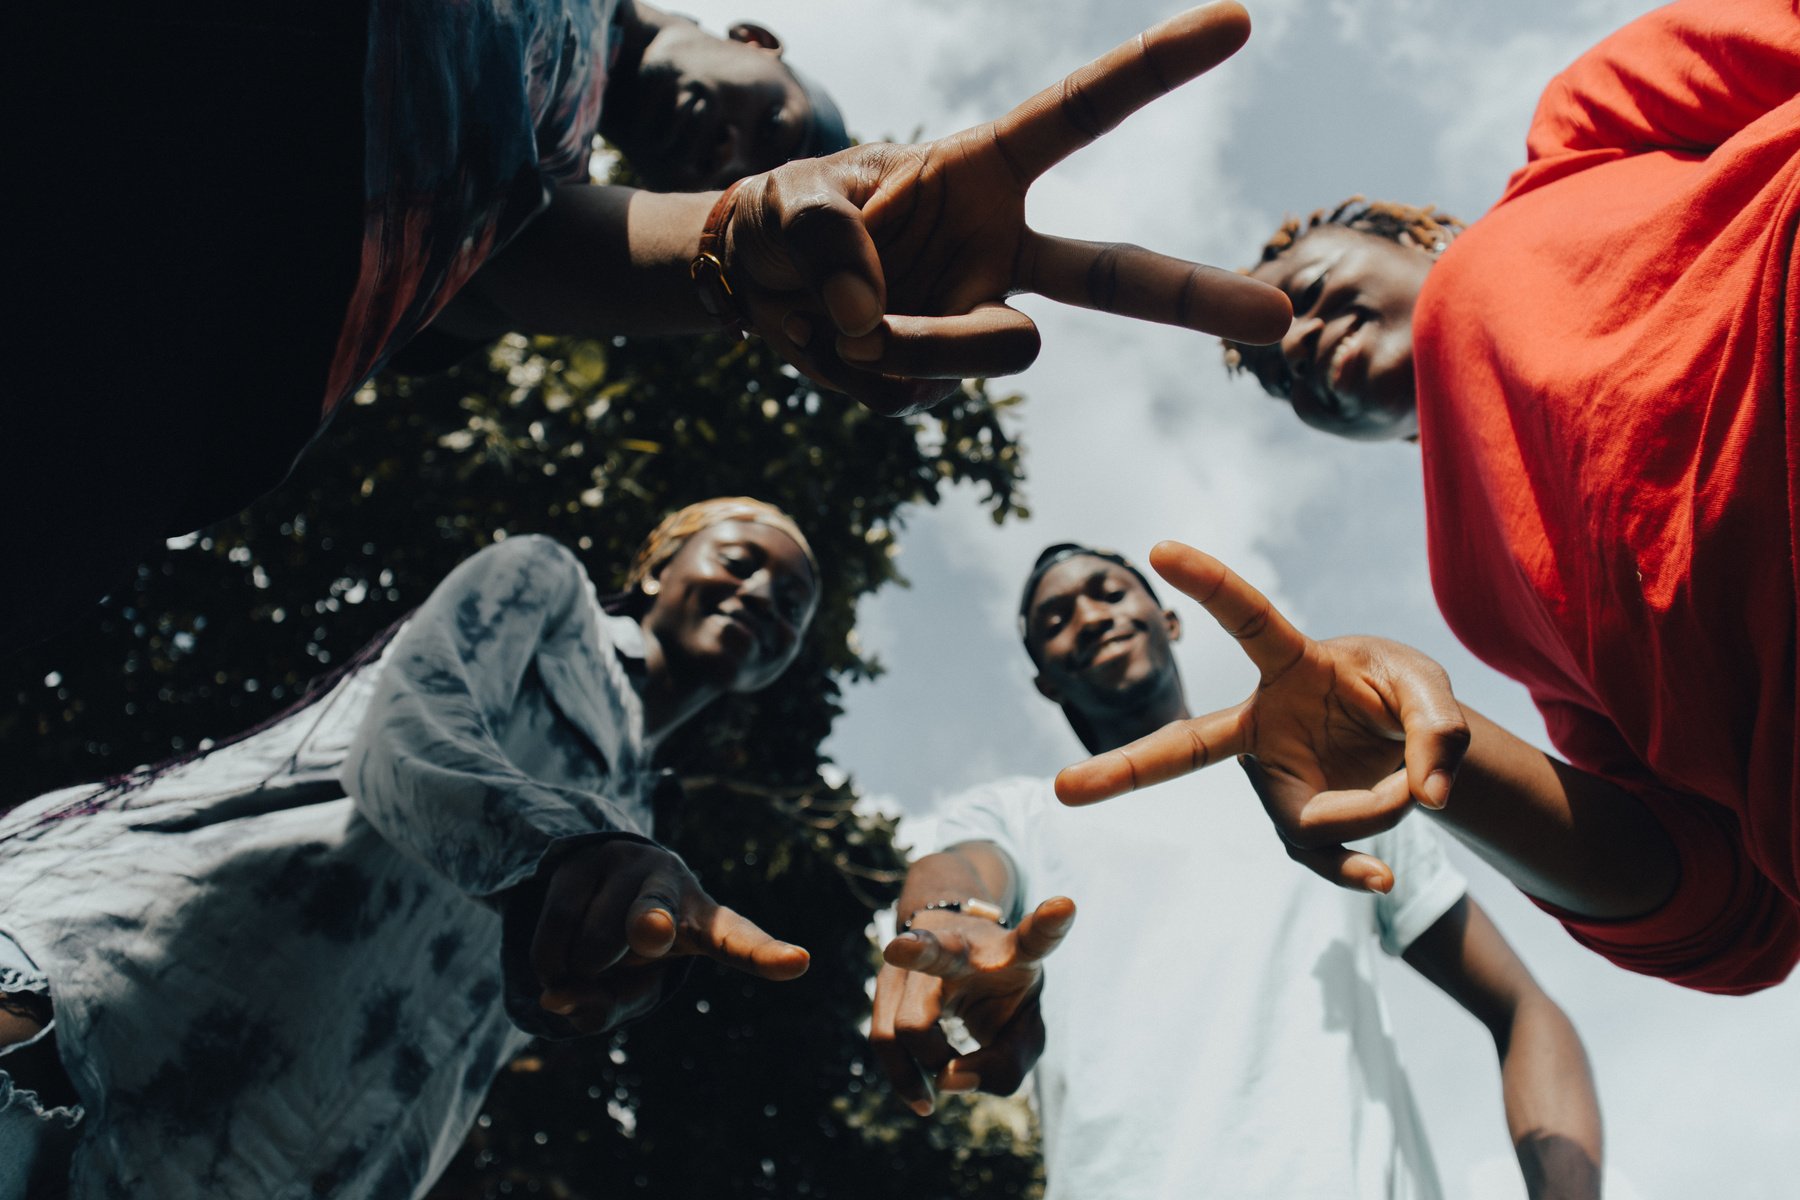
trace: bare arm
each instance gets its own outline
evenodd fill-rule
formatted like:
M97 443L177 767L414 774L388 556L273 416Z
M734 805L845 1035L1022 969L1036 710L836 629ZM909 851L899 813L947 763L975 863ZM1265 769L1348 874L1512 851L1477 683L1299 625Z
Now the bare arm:
M1679 878L1679 860L1667 834L1635 796L1608 781L1575 768L1534 747L1472 709L1461 706L1470 732L1469 748L1456 775L1455 802L1432 816L1528 894L1581 916L1604 919L1630 917L1656 910L1672 895Z
M1609 919L1641 915L1655 909L1675 891L1681 871L1672 842L1643 803L1625 789L1555 759L1457 702L1442 667L1412 647L1379 638L1349 636L1315 642L1287 621L1263 595L1210 555L1167 541L1152 551L1151 562L1162 576L1201 604L1240 644L1262 673L1255 693L1235 707L1171 724L1145 738L1062 771L1056 783L1064 803L1089 803L1236 757L1244 766L1295 860L1342 886L1385 892L1392 886L1392 871L1378 859L1343 846L1391 828L1417 803L1527 892L1582 917Z
M720 212L717 274L728 282L736 316L789 362L819 383L887 413L926 409L956 390L965 376L1018 373L1032 362L1039 348L1037 328L1006 301L1024 291L1061 302L1255 342L1278 340L1292 316L1286 295L1262 282L1122 244L1089 243L1040 234L1024 225L1024 196L1033 180L1143 106L1230 56L1249 34L1248 14L1232 0L1220 0L1164 21L998 119L916 147L872 143L749 177ZM439 320L440 331L472 339L514 328L567 334L674 333L712 329L688 272L717 195L665 195L614 187L570 186L557 189L550 208L487 266Z
M1405 960L1483 1023L1493 1036L1500 1061L1508 1127L1531 1200L1593 1200L1601 1194L1602 1122L1593 1079L1582 1043L1567 1016L1541 988L1479 905L1465 896L1405 951Z
M698 249L702 226L718 193L662 194L615 186L565 185L554 190L550 206L500 254L486 264L435 324L446 332L468 338L492 337L516 328L536 333L586 335L701 332L718 327L700 306L688 269Z

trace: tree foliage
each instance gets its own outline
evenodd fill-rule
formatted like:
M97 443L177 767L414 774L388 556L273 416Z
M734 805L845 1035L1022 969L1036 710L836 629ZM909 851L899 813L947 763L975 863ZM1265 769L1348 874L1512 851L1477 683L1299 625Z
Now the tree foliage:
M133 581L77 627L0 665L0 742L15 748L0 804L195 748L271 715L418 603L450 568L495 537L544 532L577 549L602 589L619 584L638 540L666 510L709 495L750 494L781 504L806 528L824 566L822 606L800 661L777 686L752 699L725 701L688 726L667 756L689 780L686 799L659 829L718 897L814 952L810 974L789 985L766 985L701 966L679 996L651 1019L613 1036L537 1048L501 1077L475 1134L434 1194L458 1200L500 1195L952 1197L1032 1194L1036 1172L1005 1109L957 1107L934 1123L917 1122L878 1085L859 1030L873 961L867 922L893 895L902 866L889 820L857 810L853 787L818 750L839 710L839 682L879 673L853 637L857 599L898 578L893 554L907 504L934 503L949 485L975 484L996 521L1020 513L1021 454L999 416L1006 404L974 385L930 417L895 422L818 392L756 342L508 338L440 376L388 376L358 395L282 488L236 519L173 543L141 564Z

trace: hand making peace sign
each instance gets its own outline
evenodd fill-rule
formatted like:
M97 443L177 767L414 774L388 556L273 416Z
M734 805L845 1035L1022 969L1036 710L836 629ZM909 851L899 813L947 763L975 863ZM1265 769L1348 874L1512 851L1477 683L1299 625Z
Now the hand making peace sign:
M1350 636L1315 642L1290 624L1260 593L1211 556L1167 540L1151 551L1150 562L1159 575L1201 604L1240 644L1261 673L1253 695L1234 707L1173 723L1144 738L1062 770L1056 781L1057 796L1071 805L1093 803L1238 756L1294 859L1339 885L1385 892L1393 886L1392 869L1372 856L1347 850L1341 843L1374 835L1395 825L1415 802L1442 809L1470 739L1469 725L1441 666L1414 648L1380 638Z
M1274 342L1291 324L1291 305L1280 290L1229 271L1189 263L1131 245L1090 243L1036 233L1024 221L1024 198L1031 183L1063 158L1094 141L1139 108L1218 64L1248 38L1249 17L1238 3L1222 2L1197 8L1158 25L1026 101L1000 120L920 145L870 144L821 159L795 162L745 181L735 195L724 232L723 268L748 326L815 380L889 414L921 410L948 396L962 377L1017 373L1035 360L1040 340L1031 319L1004 303L1012 295L1029 291L1069 304L1194 329L1250 343Z

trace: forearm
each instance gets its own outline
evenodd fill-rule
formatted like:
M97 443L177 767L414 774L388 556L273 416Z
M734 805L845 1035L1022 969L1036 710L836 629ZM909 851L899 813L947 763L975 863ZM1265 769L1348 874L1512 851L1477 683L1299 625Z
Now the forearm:
M1583 917L1606 919L1636 916L1658 908L1671 895L1679 879L1679 860L1670 839L1640 800L1617 785L1558 761L1466 707L1472 737L1446 808L1433 815L1456 836L1528 894Z
M612 186L566 185L555 190L550 206L477 274L458 301L451 332L472 338L509 331L590 336L704 332L718 327L701 307L689 270L716 193L666 194Z
M972 897L994 903L1003 913L1012 914L1018 903L1018 883L1010 860L994 843L979 841L957 843L944 851L920 858L909 871L895 910L902 925L918 910L930 904L947 901L961 901Z
M1540 992L1517 1005L1509 1027L1499 1039L1504 1100L1509 1131L1531 1200L1590 1200L1600 1195L1603 1154L1602 1123L1593 1079L1581 1041L1569 1019L1556 1004Z

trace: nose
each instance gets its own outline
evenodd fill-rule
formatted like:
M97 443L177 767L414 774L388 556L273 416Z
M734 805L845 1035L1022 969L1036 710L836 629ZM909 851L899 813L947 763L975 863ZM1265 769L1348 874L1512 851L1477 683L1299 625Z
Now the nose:
M1297 379L1305 377L1311 370L1324 323L1317 315L1297 316L1280 343L1281 353L1293 377Z
M1075 625L1079 644L1086 645L1106 634L1113 623L1112 607L1090 596L1077 597L1072 618Z
M715 143L712 186L722 187L756 172L757 166L751 160L748 138L735 120L728 118L720 122Z

